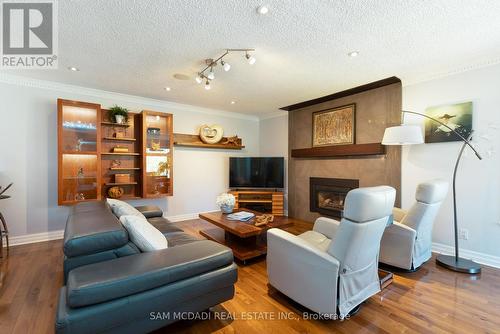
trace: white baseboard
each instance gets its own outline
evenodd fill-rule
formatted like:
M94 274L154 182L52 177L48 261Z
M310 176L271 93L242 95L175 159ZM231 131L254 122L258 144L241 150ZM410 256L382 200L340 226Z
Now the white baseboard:
M165 218L171 222L178 222L187 220L198 219L198 213L193 213L189 214L185 214L172 216L165 216Z
M200 213L189 213L191 214L186 214L171 216L164 216L165 218L171 222L178 222L188 220L198 219ZM218 212L218 210L214 210L216 211L208 211L211 212Z
M20 245L41 242L62 239L64 235L64 230L60 230L56 231L45 232L18 236L9 237L10 246ZM5 247L5 242L4 245Z
M460 257L467 259L469 259L481 264L497 268L500 268L500 257L478 252L465 249L460 249ZM447 245L439 243L432 243L432 251L437 253L449 255L454 255L454 247Z

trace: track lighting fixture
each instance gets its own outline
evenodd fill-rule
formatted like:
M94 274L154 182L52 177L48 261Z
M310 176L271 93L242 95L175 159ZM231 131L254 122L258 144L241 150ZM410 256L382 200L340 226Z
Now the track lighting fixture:
M249 64L253 65L256 61L255 57L252 56L248 53L256 50L254 49L226 49L225 53L216 59L206 59L205 61L206 67L196 74L195 81L200 85L205 79L205 89L208 90L210 89L210 81L215 80L215 74L214 69L217 65L219 61L224 71L227 72L231 69L231 65L222 59L231 52L245 52L245 56ZM204 73L208 71L208 75Z

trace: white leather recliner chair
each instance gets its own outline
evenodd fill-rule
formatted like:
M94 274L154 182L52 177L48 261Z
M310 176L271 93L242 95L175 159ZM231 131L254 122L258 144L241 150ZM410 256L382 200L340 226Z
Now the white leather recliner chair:
M317 219L312 230L296 236L279 229L270 229L267 233L268 244L267 267L269 282L273 287L304 306L330 319L343 318L365 300L380 291L378 272L378 256L381 238L386 226L392 222L392 209L395 199L395 190L387 186L354 189L348 193L345 200L344 215L340 222L332 219L321 217Z
M407 270L415 270L425 262L431 258L432 234L433 224L442 202L446 197L448 190L448 182L441 180L432 180L418 185L416 192L416 202L407 212L398 208L393 208L394 224L386 229L382 238L380 253L380 262L389 265Z

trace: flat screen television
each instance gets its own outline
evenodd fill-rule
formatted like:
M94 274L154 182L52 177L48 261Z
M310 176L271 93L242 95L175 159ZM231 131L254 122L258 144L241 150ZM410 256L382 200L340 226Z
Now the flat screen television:
M229 188L261 188L275 189L284 188L284 157L230 157L230 173Z

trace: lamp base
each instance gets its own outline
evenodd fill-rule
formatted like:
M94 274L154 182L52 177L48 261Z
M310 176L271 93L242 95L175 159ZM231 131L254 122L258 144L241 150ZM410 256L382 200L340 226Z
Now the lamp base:
M471 274L479 274L481 271L481 266L475 262L470 260L460 258L456 259L455 256L443 255L438 255L436 259L436 263L441 266L453 271Z

